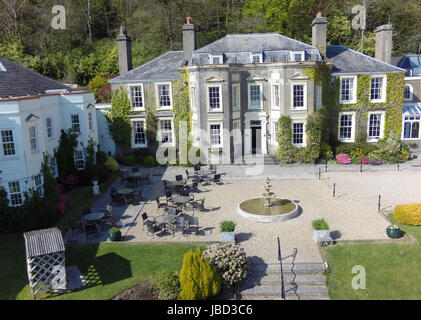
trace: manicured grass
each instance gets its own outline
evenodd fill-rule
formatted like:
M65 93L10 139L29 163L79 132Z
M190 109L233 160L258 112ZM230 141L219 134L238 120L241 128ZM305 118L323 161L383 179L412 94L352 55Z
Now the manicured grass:
M324 275L326 275L330 299L342 299L346 300L365 299L375 300L380 299L421 299L421 249L420 245L421 237L421 227L417 227L401 225L401 229L412 234L418 240L418 244L389 243L385 244L370 242L347 244L338 244L324 248L322 248L322 252L330 267L330 271ZM352 286L352 280L358 273L352 274L352 268L357 265L364 266L366 273L366 289L355 290ZM397 223L391 218L392 225Z
M154 274L162 270L179 271L182 265L184 253L191 249L195 250L199 246L203 251L207 246L203 244L181 243L148 244L144 243L104 243L100 244L66 245L66 266L76 265L84 276L88 279L88 286L62 295L53 295L37 294L37 299L94 300L110 299L116 294L139 283L141 279ZM3 296L0 288L0 299L32 299L25 275L17 272L21 281L19 285L12 291L8 290L8 295ZM20 263L23 267L21 271L25 271L25 262L23 256L19 254Z

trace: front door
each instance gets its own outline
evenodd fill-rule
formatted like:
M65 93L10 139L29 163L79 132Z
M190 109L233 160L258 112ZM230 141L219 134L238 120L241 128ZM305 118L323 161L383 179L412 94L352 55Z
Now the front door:
M251 138L252 154L261 154L261 126L260 121L256 121L254 125L252 120L251 133Z

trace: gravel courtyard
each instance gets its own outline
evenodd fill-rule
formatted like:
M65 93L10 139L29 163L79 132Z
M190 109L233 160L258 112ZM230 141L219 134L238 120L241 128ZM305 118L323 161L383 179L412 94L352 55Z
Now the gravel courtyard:
M245 249L248 256L269 263L277 262L277 237L279 237L283 256L289 255L297 248L296 262L320 262L322 259L312 238L311 222L318 218L324 218L329 224L333 237L339 240L374 240L387 239L385 228L389 223L377 211L378 196L381 195L381 206L383 211L392 210L396 204L420 201L419 191L421 187L421 172L412 171L400 172L372 172L368 173L342 172L323 173L321 180L272 180L273 190L278 197L298 201L302 213L292 220L268 224L255 222L244 219L236 211L237 204L244 200L259 196L263 191L264 180L224 180L222 185L201 186L202 193L195 194L195 199L205 198L206 213L197 212L201 231L199 235L168 234L164 236L152 235L142 228L142 219L139 215L135 224L126 235L130 241L152 242L181 241L220 241L219 222L232 219L236 224L236 241ZM151 217L159 215L155 201L148 201L141 212L146 212ZM150 198L164 195L163 183L157 183ZM336 183L336 197L333 199L332 184Z

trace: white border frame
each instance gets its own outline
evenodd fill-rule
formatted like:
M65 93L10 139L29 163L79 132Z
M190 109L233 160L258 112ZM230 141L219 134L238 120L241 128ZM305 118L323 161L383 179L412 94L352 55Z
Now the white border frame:
M208 134L209 148L213 149L216 148L223 148L224 144L223 133L223 122L221 121L209 121L208 124ZM211 145L211 130L210 126L212 125L220 125L220 139L221 141L219 145Z
M372 75L370 78L370 85L369 98L372 103L382 103L386 102L387 98L386 96L387 94L387 76L385 75ZM371 97L371 87L372 79L375 78L383 78L382 91L381 90L382 98L380 99L376 99L372 100Z
M384 135L385 116L385 111L370 111L368 112L367 123L367 142L377 142L381 139L383 139ZM370 138L369 135L370 116L370 115L373 114L379 114L381 115L380 128L380 137L378 138Z
M250 82L252 83L248 83L247 89L248 88L247 92L248 98L248 110L262 110L264 109L263 102L263 87L262 83ZM253 86L259 86L260 90L260 107L258 108L252 108L251 105L251 96L250 87Z
M146 127L146 118L134 118L130 119L132 129L131 140L131 148L135 149L138 148L146 148L148 147L148 143ZM134 122L140 122L142 120L145 133L145 144L135 144L134 126Z
M144 91L144 87L143 83L131 83L127 85L128 94L130 102L130 109L134 111L145 111L145 100ZM131 89L133 87L141 87L142 101L142 103L143 107L141 108L138 107L134 108L133 105Z
M219 112L223 112L223 101L222 96L223 98L222 91L222 84L211 83L207 83L209 84L206 84L206 104L207 112L210 113ZM210 108L209 93L209 88L211 88L212 87L218 87L219 89L219 94L220 106L221 107L212 109Z
M292 135L293 135L293 130L294 124L302 123L303 125L303 143L301 144L297 144L293 143L293 136L292 138L291 143L293 146L300 147L306 147L307 143L306 145L306 123L307 121L303 119L303 120L296 119L292 119L291 125Z
M338 134L337 132L338 141L342 142L349 143L355 142L355 136L356 116L356 112L354 111L348 111L346 112L339 112L338 117ZM351 134L351 138L347 139L340 138L340 119L342 115L352 115L352 123Z
M357 103L357 95L358 81L358 77L356 76L340 76L339 94L340 104L353 104ZM342 100L342 80L344 79L353 79L353 83L352 100Z
M161 117L163 118L158 118L158 127L157 134L159 139L158 140L159 146L166 147L175 147L176 143L175 138L175 134L174 119L171 117ZM171 121L172 131L172 142L170 143L162 143L161 140L162 136L161 135L161 121L166 121L164 120L169 120ZM145 127L146 129L146 126Z
M155 84L155 90L156 102L157 110L172 110L173 108L173 100L172 87L172 83L170 82L158 82L156 83ZM159 101L159 89L158 91L159 85L169 85L169 92L170 102L170 106L160 106Z
M296 83L295 81L291 83L291 110L307 110L307 99L308 93L307 82L297 81ZM304 86L303 90L304 94L304 107L294 107L294 86L296 86L297 85L302 85Z

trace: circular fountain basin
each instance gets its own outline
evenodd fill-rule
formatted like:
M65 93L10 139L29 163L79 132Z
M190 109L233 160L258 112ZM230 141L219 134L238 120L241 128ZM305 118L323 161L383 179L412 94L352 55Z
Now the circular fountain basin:
M271 207L267 208L265 205L265 200L262 198L256 198L248 200L242 202L237 206L237 210L240 215L247 219L258 222L268 223L288 220L294 218L298 215L299 211L298 205L292 201L286 199L274 198L271 199Z

